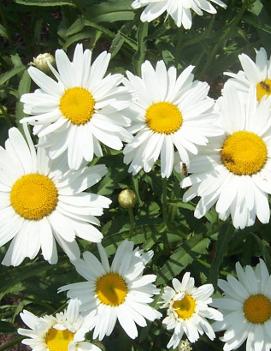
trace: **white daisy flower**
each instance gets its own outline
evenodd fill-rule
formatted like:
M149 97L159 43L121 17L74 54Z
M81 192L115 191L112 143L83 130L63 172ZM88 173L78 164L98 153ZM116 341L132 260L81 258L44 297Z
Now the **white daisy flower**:
M40 88L33 93L23 95L21 100L24 104L24 112L33 116L25 118L21 121L34 125L34 133L41 137L45 137L45 144L50 150L49 156L53 159L66 152L68 160L69 168L78 169L84 160L89 161L93 160L93 155L102 156L102 151L100 143L104 144L113 149L120 150L123 146L122 142L131 140L131 136L126 129L130 120L123 115L123 111L128 105L128 95L124 87L119 87L123 78L121 74L105 75L110 59L110 54L102 52L91 65L92 52L88 50L83 51L82 45L78 44L75 49L72 63L63 50L57 50L55 55L58 72L49 64L51 70L57 80L57 82L33 66L28 69L29 74L33 80Z
M78 283L70 284L59 289L60 292L68 290L67 297L74 298L78 298L81 303L81 311L86 317L86 323L90 330L94 329L93 338L101 340L112 333L117 320L126 333L133 339L137 337L138 333L136 324L142 327L147 326L146 319L152 321L161 317L161 314L149 305L153 300L153 295L160 293L153 283L156 279L154 274L143 275L143 271L147 263L153 255L152 251L145 253L137 249L133 249L134 243L125 240L118 247L111 265L109 264L108 257L103 247L99 243L98 246L101 262L90 252L83 253L83 260L78 260L73 262L78 273L84 277L87 281Z
M157 18L165 12L172 18L178 27L182 26L186 29L190 29L192 25L192 19L191 10L195 12L197 15L202 16L204 11L205 11L211 14L216 14L217 12L211 3L214 3L224 8L227 7L225 3L220 0L134 0L131 6L135 9L146 7L142 13L140 18L142 22L150 22Z
M244 54L238 55L243 70L238 72L237 74L227 72L223 73L231 77L225 84L225 88L227 85L235 87L239 92L247 94L250 89L255 90L257 99L259 101L265 96L271 96L271 58L268 59L266 50L262 47L259 51L256 49L256 63L248 56Z
M187 67L178 78L175 66L167 69L163 61L159 61L154 69L149 61L145 61L142 65L142 78L127 72L128 79L123 80L125 85L132 95L132 102L130 106L130 114L132 121L131 132L136 133L134 140L124 147L124 163L130 164L129 171L136 175L143 167L145 172L149 172L161 153L161 171L162 177L169 177L172 173L174 162L174 147L178 151L179 161L189 164L190 154L197 154L199 145L206 145L208 141L207 137L216 135L220 132L215 124L217 116L213 111L213 100L208 97L209 86L206 82L193 81L194 77L192 73L193 66Z
M69 170L65 162L52 162L48 157L44 149L39 147L36 152L30 136L25 127L28 144L18 129L12 127L9 131L9 137L5 143L5 149L0 146L0 214L1 218L0 235L0 246L5 245L8 241L12 240L2 263L6 265L19 265L27 257L33 259L41 249L44 259L52 263L57 263L56 240L71 260L80 256L79 248L75 240L76 236L92 242L100 242L103 234L93 225L100 225L96 217L102 215L103 209L109 207L110 200L102 196L90 193L82 192L95 184L106 174L106 167L102 165L83 168L77 172Z
M175 349L179 345L184 334L186 334L188 340L192 343L196 342L202 334L206 334L212 341L215 337L215 333L206 318L216 320L222 320L223 317L221 313L213 308L208 306L212 301L211 295L213 294L214 289L212 284L207 284L203 285L198 288L194 286L194 278L190 277L190 273L186 272L183 277L182 282L175 278L172 281L173 288L168 286L164 288L164 291L162 295L163 303L162 307L167 307L167 317L162 321L166 326L167 330L173 330L173 334L167 346L169 348Z
M246 96L244 100L239 97L235 89L229 87L224 91L224 95L219 102L221 124L224 134L211 140L208 146L202 149L201 153L192 159L189 170L190 175L181 182L182 188L192 186L184 195L184 200L188 201L197 196L201 197L194 214L196 218L202 218L214 204L220 219L224 220L231 216L235 228L243 228L254 224L256 217L263 223L269 223L270 211L267 195L271 193L271 114L271 99L264 99L258 104L254 92Z
M20 314L21 318L30 329L19 328L18 333L29 338L22 340L22 343L29 346L33 351L102 351L98 347L85 340L84 318L79 313L79 308L80 302L77 300L71 300L67 308L64 312L55 314L57 316L46 315L42 317L38 317L26 310L25 310Z
M260 263L254 268L247 266L243 269L239 263L236 264L237 279L229 274L226 280L219 280L218 285L223 291L223 298L215 299L213 304L223 312L224 317L223 321L214 323L214 329L217 331L225 330L224 336L220 339L225 343L223 349L226 351L237 349L246 341L246 351L269 351L271 348L271 277L264 262L260 259Z

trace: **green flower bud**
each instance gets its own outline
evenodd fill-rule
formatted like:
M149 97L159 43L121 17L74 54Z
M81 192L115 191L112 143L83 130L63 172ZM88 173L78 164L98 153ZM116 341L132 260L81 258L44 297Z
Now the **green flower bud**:
M134 192L130 189L124 189L119 193L118 198L119 205L123 208L127 209L132 208L135 206L136 202L136 196Z

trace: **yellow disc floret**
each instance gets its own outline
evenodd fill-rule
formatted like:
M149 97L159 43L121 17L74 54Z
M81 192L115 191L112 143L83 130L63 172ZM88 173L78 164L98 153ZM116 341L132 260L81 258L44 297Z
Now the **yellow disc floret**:
M68 351L70 342L72 342L74 338L74 333L66 329L67 330L59 330L52 328L50 328L45 337L45 343L49 351Z
M53 181L48 177L44 175L34 173L32 174L28 174L23 176L16 181L12 187L10 197L11 204L16 213L22 217L28 220L39 220L48 215L56 208L58 200L58 192L56 187Z
M91 93L87 89L80 87L73 87L65 90L64 94L61 98L59 107L64 117L71 121L74 125L81 125L87 123L91 119L94 112L95 101Z
M196 302L194 298L190 295L186 294L181 300L175 300L172 305L172 307L180 319L186 320L187 319L192 318L190 317L194 314L196 307Z
M269 79L265 79L267 80L262 81L257 84L256 89L257 100L260 101L264 96L268 96L271 95L271 80Z
M181 112L177 106L171 103L167 102L159 102L153 104L147 109L145 119L146 117L146 123L151 130L158 133L166 134L170 134L176 132L181 126L183 122L183 118Z
M252 295L245 300L243 307L243 311L246 318L249 322L256 324L262 324L269 320L271 316L271 302L269 298L262 294L255 294L257 295Z
M260 171L264 166L266 162L267 158L267 148L265 142L259 136L252 132L244 131L239 131L234 133L225 139L224 143L221 150L221 160L225 167L231 172L237 175L251 175L256 173Z
M125 301L128 291L127 285L124 279L117 273L108 273L97 279L96 284L96 294L101 303L112 306L116 306L121 305Z

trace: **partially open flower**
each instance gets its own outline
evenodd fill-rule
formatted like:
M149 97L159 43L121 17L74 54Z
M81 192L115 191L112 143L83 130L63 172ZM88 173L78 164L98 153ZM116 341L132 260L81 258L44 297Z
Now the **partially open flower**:
M54 56L49 53L42 53L44 54L40 54L36 57L33 57L33 62L29 63L32 65L36 67L40 70L44 72L49 72L50 70L48 63L52 65L55 61Z

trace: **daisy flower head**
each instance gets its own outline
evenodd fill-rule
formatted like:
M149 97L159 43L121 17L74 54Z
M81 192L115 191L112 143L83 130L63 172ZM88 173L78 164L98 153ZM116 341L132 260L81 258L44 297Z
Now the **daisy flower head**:
M271 99L264 99L258 104L253 90L242 99L233 87L228 86L224 91L224 95L219 100L220 117L223 134L217 138L213 138L207 146L203 148L199 155L195 156L191 162L189 169L190 175L181 182L182 188L191 187L184 193L184 200L188 201L197 196L201 197L194 212L196 219L204 216L214 204L220 219L225 220L231 216L234 227L243 229L254 224L256 217L263 223L269 223L270 211L267 195L271 193L271 114L270 110L271 104Z
M22 343L30 347L33 351L37 350L42 351L102 351L98 347L89 342L85 341L86 330L84 328L84 320L79 311L79 307L80 303L79 300L71 300L67 308L64 312L58 313L55 316L51 315L46 315L42 317L38 317L25 309L20 315L22 320L30 329L19 328L17 332L21 335L29 337L22 340Z
M167 308L167 316L163 321L168 331L169 330L173 330L173 334L167 346L169 348L175 349L179 345L184 334L186 334L186 336L191 343L195 342L199 339L200 335L205 334L212 340L215 338L215 333L206 318L214 320L222 320L223 316L220 312L213 308L208 306L212 301L211 295L213 294L214 289L212 284L206 284L199 287L195 287L194 278L191 277L189 271L183 275L182 282L175 278L172 281L173 288L168 286L164 288L164 291L162 295L163 303L162 307Z
M69 169L64 159L60 162L49 160L46 150L39 146L36 151L26 126L24 125L27 142L17 128L9 129L9 136L5 143L5 149L0 146L0 214L1 218L0 237L0 246L5 245L8 241L12 241L1 264L17 266L27 257L33 259L41 249L44 259L52 263L57 263L56 242L60 245L71 260L80 256L79 248L76 242L76 236L92 242L100 242L103 234L93 225L100 225L96 216L102 215L103 209L109 207L110 200L102 196L90 193L82 192L95 184L106 174L106 168L103 164L90 167L85 167L76 172Z
M269 97L271 94L271 59L267 57L267 53L265 49L261 46L260 50L256 50L256 61L254 62L250 57L245 54L239 55L239 59L243 70L238 72L237 74L226 72L225 75L232 77L225 84L225 86L229 85L234 87L241 93L247 93L251 89L255 90L256 94L257 101L261 101L264 96Z
M121 74L105 75L110 61L110 53L102 52L91 65L92 52L88 50L83 51L83 46L79 43L75 49L72 63L63 50L57 50L55 55L57 71L48 63L51 70L56 79L52 79L41 71L34 67L28 69L29 74L33 80L39 87L34 93L24 94L21 99L24 104L24 113L32 115L21 120L34 126L33 132L40 137L45 137L44 145L48 146L50 157L54 159L65 152L68 161L69 167L73 169L79 169L83 161L91 161L94 155L102 156L101 143L115 150L122 149L122 142L131 140L131 136L126 129L130 120L123 115L123 110L127 107L129 96L120 84L123 78Z
M218 286L223 292L223 297L214 300L214 305L222 311L224 316L223 321L215 322L213 328L217 331L226 330L221 340L225 343L223 349L226 351L237 349L246 341L246 351L269 351L271 346L271 277L264 262L260 260L256 267L247 266L242 268L239 262L236 265L237 278L230 275L227 276L227 280L218 280Z
M129 172L136 174L143 168L145 172L149 172L161 154L161 177L170 177L174 164L174 149L176 149L180 161L188 164L191 154L197 154L199 145L207 145L208 137L215 136L220 132L215 123L218 116L213 111L213 100L208 97L209 85L204 82L194 81L193 66L189 66L177 77L176 67L171 67L167 70L164 61L158 61L155 68L147 60L141 66L142 78L128 72L124 84L132 95L132 101L130 105L130 116L132 123L130 130L136 135L133 140L124 147L124 162L129 165Z
M211 4L214 3L224 8L227 7L225 3L220 0L158 0L134 0L131 6L135 9L145 7L142 13L140 18L142 22L150 22L157 18L161 15L166 12L167 16L171 16L174 21L178 27L182 26L186 29L190 29L192 25L192 17L191 10L195 12L197 15L202 16L204 11L205 11L211 14L217 14L215 7Z
M161 317L161 314L149 305L153 300L153 295L160 293L153 283L156 279L156 276L152 274L142 275L147 263L153 255L153 251L145 252L134 248L134 244L126 240L119 245L112 262L110 265L105 249L98 243L98 247L100 258L100 262L94 255L89 252L84 252L82 260L80 259L73 262L78 273L87 280L83 282L70 284L59 289L60 292L67 291L68 298L78 298L81 303L81 311L85 316L86 324L89 330L94 329L93 338L101 340L106 336L111 334L118 320L121 326L130 338L134 339L138 336L137 325L143 327L147 326L146 319L152 321Z

